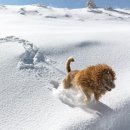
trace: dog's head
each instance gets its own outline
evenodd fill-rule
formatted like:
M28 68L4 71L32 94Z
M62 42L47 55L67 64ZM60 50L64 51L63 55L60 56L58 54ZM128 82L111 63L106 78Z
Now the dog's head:
M101 85L101 89L105 91L111 91L114 87L115 89L115 83L114 82L116 78L115 77L115 73L112 69L112 68L107 65L99 65L98 68L99 66L98 73L98 81L99 81Z

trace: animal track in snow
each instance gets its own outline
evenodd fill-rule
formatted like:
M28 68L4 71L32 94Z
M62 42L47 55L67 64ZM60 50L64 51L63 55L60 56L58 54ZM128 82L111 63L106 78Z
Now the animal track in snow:
M0 38L0 43L12 42L25 43L29 43L29 41L23 39L13 36L8 36L4 38Z
M23 45L25 51L21 56L20 54L20 59L17 65L17 68L22 69L42 69L48 71L48 67L49 65L51 69L52 68L54 69L52 66L51 68L51 64L57 63L56 62L52 60L48 57L46 57L43 53L43 51L41 51L32 43L28 41L21 38L20 38L13 36L8 36L4 38L0 38L0 43L15 42L17 42Z

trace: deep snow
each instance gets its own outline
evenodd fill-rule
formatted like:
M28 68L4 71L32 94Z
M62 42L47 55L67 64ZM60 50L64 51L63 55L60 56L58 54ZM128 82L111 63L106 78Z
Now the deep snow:
M129 78L130 62L129 63L130 56L130 10L120 9L108 10L99 8L94 10L84 9L61 9L39 5L17 6L9 6L0 6L0 84L0 130L102 130L129 130L130 126L130 97ZM100 102L93 102L86 106L82 101L82 95L76 90L63 90L62 87L61 81L64 77L66 73L64 65L66 60L69 56L73 56L75 58L75 62L71 65L73 69L81 69L93 64L105 63L113 67L117 75L116 88L112 91L103 96Z

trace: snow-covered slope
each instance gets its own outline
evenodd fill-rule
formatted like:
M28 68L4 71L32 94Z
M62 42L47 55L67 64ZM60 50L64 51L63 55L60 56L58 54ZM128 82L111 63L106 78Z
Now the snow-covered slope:
M87 9L61 9L39 5L15 6L9 6L0 6L0 130L107 130L105 129L114 130L129 130L130 126L130 89L129 85L130 69L130 25L130 10L120 9L108 10L99 8L91 10ZM64 66L66 60L69 56L73 56L75 60L74 64L72 64L72 69L81 69L93 64L105 63L113 67L116 72L116 88L102 97L101 102L91 103L87 106L84 105L82 101L82 95L76 90L61 90L62 84L60 84L66 73Z

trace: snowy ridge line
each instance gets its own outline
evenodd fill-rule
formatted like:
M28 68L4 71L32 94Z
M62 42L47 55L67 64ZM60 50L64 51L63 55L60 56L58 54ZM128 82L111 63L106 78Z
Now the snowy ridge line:
M129 19L130 17L130 13L125 12L121 11L119 11L116 9L103 9L97 8L99 9L88 9L87 11L92 13L103 14L104 14L113 19L118 19L116 20L120 19L118 20L123 20L127 18Z
M20 8L18 12L19 14L24 15L36 15L43 16L46 18L54 18L52 19L61 18L68 18L72 17L72 16L68 14L64 14L60 15L60 14L55 15L57 14L46 15L44 16L42 13L41 11L41 13L37 10L28 10L25 8Z
M106 8L99 8L93 9L85 8L77 10L78 9L72 9L72 10L64 8L63 9L59 8L55 8L53 7L47 6L40 4L28 5L20 6L19 5L17 9L13 9L13 6L3 5L1 6L0 4L0 11L4 11L4 10L14 13L12 14L17 14L25 16L38 16L42 18L49 19L61 19L72 20L83 21L83 22L89 19L94 20L107 20L130 20L130 13L126 9L122 10L122 11L116 8L114 9L110 8L104 9ZM97 13L98 17L92 17L95 13L95 16ZM106 16L108 17L104 17L104 15ZM60 10L60 14L59 12Z
M0 9L7 9L5 5L0 5Z
M24 15L30 14L33 15L42 15L36 10L32 10L28 11L24 8L20 8L20 10L18 12L19 14Z
M130 13L116 9L108 8L109 9L104 9L110 11L111 11L125 15L130 15Z
M24 39L13 36L8 36L4 38L0 38L0 43L13 42L17 42L23 45L25 51L20 57L20 59L18 63L17 68L22 69L42 69L43 67L43 63L46 64L47 67L47 63L49 65L56 63L56 62L52 60L48 57L44 56L43 52L38 49L35 45L27 40L24 40ZM54 68L53 65L52 68Z

